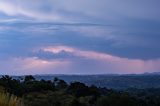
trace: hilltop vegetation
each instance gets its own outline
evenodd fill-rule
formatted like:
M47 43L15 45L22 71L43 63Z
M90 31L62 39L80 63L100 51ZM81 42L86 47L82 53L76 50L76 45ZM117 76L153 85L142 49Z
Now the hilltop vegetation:
M5 99L2 101L8 100L8 104L12 97L14 101L15 105L11 105L7 104L2 106L23 106L35 106L160 106L160 90L159 88L153 89L155 88L147 89L130 89L123 91L118 91L110 89L104 88L100 88L93 85L89 86L85 85L84 83L78 82L73 82L69 84L62 80L55 77L53 80L37 80L32 76L25 76L24 78L14 79L12 77L8 76L2 76L0 79L0 85L1 87L0 92L3 92L3 95L0 96L0 98L6 97L10 99ZM9 97L8 95L9 92Z

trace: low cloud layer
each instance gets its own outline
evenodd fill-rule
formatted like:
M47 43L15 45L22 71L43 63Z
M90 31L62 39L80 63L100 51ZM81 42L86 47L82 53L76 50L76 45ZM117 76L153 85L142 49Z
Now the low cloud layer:
M21 75L26 74L47 74L51 73L58 74L87 74L108 74L112 73L125 74L134 73L155 72L156 70L160 70L160 60L146 60L146 61L138 59L134 59L122 58L115 56L109 54L91 51L81 50L81 49L65 46L53 46L51 47L47 47L34 51L35 57L34 55L29 57L9 58L6 60L1 60L0 63L0 67L6 71L2 73L5 74ZM9 63L10 65L11 66L7 67Z

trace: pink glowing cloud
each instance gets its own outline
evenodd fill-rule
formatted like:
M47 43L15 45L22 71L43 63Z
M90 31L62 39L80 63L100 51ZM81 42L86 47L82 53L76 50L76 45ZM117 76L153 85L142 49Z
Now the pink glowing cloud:
M111 74L113 70L113 73L141 73L155 71L160 70L160 65L159 67L160 61L160 59L156 60L149 60L133 59L123 58L119 57L104 53L97 52L93 51L89 51L81 50L79 49L66 46L53 46L55 47L50 47L44 48L44 52L45 51L56 53L60 53L61 51L65 51L70 53L78 57L92 60L97 61L97 67L103 67L103 71L104 70L102 73L107 73L107 70L112 71L110 72ZM83 67L85 67L84 65ZM73 63L74 65L74 62Z
M62 52L68 54L72 54L68 58L64 58L58 57L50 59L44 59L37 56L25 57L21 58L23 57L9 58L4 60L0 60L0 69L6 71L1 74L23 75L21 74L101 74L114 73L125 74L138 73L151 72L160 71L160 59L154 60L147 60L133 59L123 58L104 53L92 51L82 50L80 49L67 46L51 46L49 47L44 47L39 49L39 50L43 50L46 55L47 55L47 52L53 53L53 55L58 54Z

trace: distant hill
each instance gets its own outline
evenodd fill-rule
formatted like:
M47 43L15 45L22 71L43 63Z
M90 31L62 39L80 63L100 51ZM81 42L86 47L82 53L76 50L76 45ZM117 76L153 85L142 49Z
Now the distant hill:
M56 77L57 77L64 80L69 83L72 82L77 81L82 82L88 85L95 85L99 87L103 87L115 89L119 89L136 88L140 89L151 88L160 88L160 73L146 73L142 74L137 74L119 75L112 74L108 75L35 75L34 77L39 80L43 79L46 80L53 80L55 76ZM19 77L15 77L13 78L17 78Z

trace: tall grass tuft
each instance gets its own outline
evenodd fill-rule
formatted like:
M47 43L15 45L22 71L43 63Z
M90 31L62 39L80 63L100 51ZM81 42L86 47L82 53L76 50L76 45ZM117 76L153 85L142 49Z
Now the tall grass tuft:
M21 101L22 100L17 97L13 95L11 95L8 93L0 93L0 106L23 106Z

